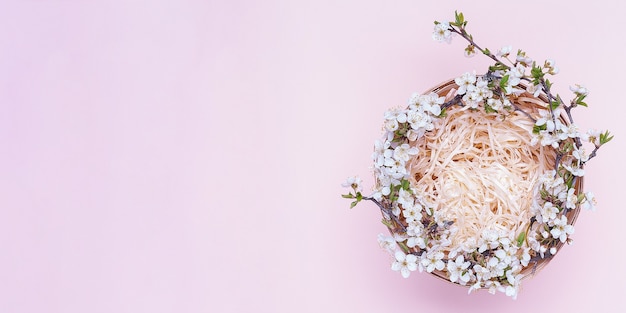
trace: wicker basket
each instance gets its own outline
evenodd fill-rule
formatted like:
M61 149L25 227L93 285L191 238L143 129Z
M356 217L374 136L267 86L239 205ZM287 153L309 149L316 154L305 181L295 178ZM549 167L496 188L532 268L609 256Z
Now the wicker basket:
M549 103L547 98L543 94L536 98L532 94L524 93L519 96L510 100L518 106L531 114L536 113L539 108L546 109ZM524 279L532 276L548 264L552 260L552 256L531 261L527 267L523 268L521 274L524 275ZM427 90L425 94L432 92L442 97L449 95L455 91L458 87L454 80L450 80L438 85L431 89ZM570 224L574 224L579 214L580 210L579 205L574 209L567 210L566 215ZM431 273L437 277L451 283L448 276L447 272L443 271L435 270ZM579 194L583 191L583 177L578 177L575 184L576 193ZM565 115L560 116L562 124L570 125ZM565 243L559 242L556 247L558 252ZM526 86L520 84L518 87L526 91ZM393 229L388 225L389 232L393 235L394 233ZM456 285L461 285L458 283L452 283ZM406 221L402 220L400 222L404 223ZM411 250L411 252L416 252L416 250ZM383 211L383 216L386 214Z

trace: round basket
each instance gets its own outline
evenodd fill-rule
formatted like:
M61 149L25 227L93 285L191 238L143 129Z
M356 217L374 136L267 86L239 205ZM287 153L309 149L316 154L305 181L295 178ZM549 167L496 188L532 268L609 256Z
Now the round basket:
M527 117L537 116L539 110L548 108L548 99L542 94L536 97L526 92L510 99L517 108L523 110ZM531 277L548 264L556 253L554 249L542 256L534 255L523 268L520 273L523 279ZM452 98L459 87L454 80L449 80L428 90L423 94L429 94L433 93L440 97L445 97L446 101ZM393 223L386 223L389 232L395 236L400 236L406 233L407 222L403 214L398 214L397 220ZM489 287L482 286L476 287L458 282L451 282L449 273L445 270L436 269L429 272L434 276L454 284L477 289L484 289ZM413 173L410 182L412 188L420 189L420 184L429 184L429 192L433 192L432 187L433 181L423 182L422 173ZM569 224L573 225L577 219L581 208L577 204L575 208L566 210L565 215ZM427 155L431 152L427 136L422 136L413 144L419 146L419 150ZM557 162L555 148L538 145L538 149L550 149L555 153L548 157L548 163L545 167L552 167ZM383 215L383 221L390 220L389 202L383 202L378 203ZM583 187L583 177L577 177L573 185L576 194L582 193ZM419 255L425 249L404 246L406 253ZM456 197L470 197L472 193L481 191L479 190L465 190ZM464 215L462 207L448 209L453 214ZM566 116L562 114L559 118L561 122L566 125L570 124ZM558 242L553 246L558 253L565 242ZM463 134L472 133L472 130L466 131L462 129L455 128L456 133ZM535 217L530 217L528 222L527 229L535 222ZM526 127L528 132L532 132L533 123L529 123ZM502 117L493 114L494 124ZM521 209L528 212L532 209L528 205ZM448 114L452 114L454 110L461 110L461 108L451 108ZM520 246L529 244L524 239ZM465 124L465 127L472 128L473 124ZM518 85L521 89L526 90L526 86ZM497 149L489 153L498 153ZM447 170L442 169L439 175ZM435 193L443 191L435 189ZM422 155L417 155L413 158L418 158ZM447 253L450 251L446 251L446 259L448 258ZM457 221L451 220L451 224ZM522 193L529 191L518 191Z

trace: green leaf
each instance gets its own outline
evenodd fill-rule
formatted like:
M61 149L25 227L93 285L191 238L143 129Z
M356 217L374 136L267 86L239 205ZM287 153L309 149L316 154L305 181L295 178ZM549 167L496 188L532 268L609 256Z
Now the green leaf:
M488 56L492 54L491 53L489 49L487 48L485 48L482 50L483 54L484 54Z
M536 85L538 84L540 79L544 76L544 74L541 68L542 67L539 67L534 64L533 65L531 69L531 75L534 79L535 86Z
M440 118L448 116L447 115L446 111L447 109L447 108L443 108L445 109L441 110L441 113L436 117Z
M497 111L490 106L491 105L485 103L484 106L486 114L487 113L497 113Z
M343 198L352 199L354 198L354 194L353 196L350 192L349 194L345 194L341 195Z
M350 209L354 208L358 203L360 201L356 200L352 202L350 206Z
M603 133L600 134L600 139L599 137L600 145L607 143L612 140L614 136L612 134L611 136L608 130Z
M409 252L409 248L403 243L405 242L398 242L397 244L401 247L404 252L408 254Z
M401 183L401 188L407 191L410 189L410 185L408 180L404 179L403 179Z
M398 198L398 192L399 186L396 186L392 184L391 183L390 188L391 192L389 196L389 200L393 202L395 202Z
M496 62L494 65L490 66L489 67L489 72L494 72L500 70L504 71L505 70L508 68L507 66L500 62Z
M587 103L580 101L581 102L577 102L577 104L585 107L588 107Z
M560 104L560 102L556 101L552 101L551 104L551 109L554 110L558 108Z
M455 12L455 23L459 25L459 26L463 24L464 20L463 14L456 11Z
M500 81L500 84L499 84L502 90L503 88L503 91L506 87L508 83L509 77L508 73L507 75L503 76Z
M534 134L538 134L541 132L539 131L546 130L548 125L544 124L540 126L538 125L534 125L533 128L533 132Z
M521 247L523 243L525 240L526 236L526 232L522 232L518 235L517 240L517 246L520 247Z
M356 200L359 201L361 201L363 198L362 194L359 192L357 192L356 196Z

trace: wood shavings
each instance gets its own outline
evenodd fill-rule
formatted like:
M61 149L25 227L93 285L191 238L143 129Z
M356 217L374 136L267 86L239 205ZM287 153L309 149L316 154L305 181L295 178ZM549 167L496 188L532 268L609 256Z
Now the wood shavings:
M419 154L413 157L409 164L413 186L433 204L435 210L442 212L446 220L453 221L458 230L452 238L452 248L471 238L478 240L483 229L493 229L510 231L516 234L527 227L531 217L530 207L533 200L533 188L540 175L554 166L555 155L553 149L545 149L539 145L530 146L532 123L525 115L512 113L503 120L502 116L492 114L488 115L481 111L462 110L456 107L449 110L447 117L437 120L434 131L426 133L417 143Z

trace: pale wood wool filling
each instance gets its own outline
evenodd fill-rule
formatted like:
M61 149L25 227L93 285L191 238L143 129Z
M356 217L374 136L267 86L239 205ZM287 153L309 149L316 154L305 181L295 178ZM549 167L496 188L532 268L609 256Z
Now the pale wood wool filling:
M484 229L505 230L517 234L528 226L532 214L530 209L533 199L533 189L540 175L553 168L555 157L553 149L530 145L531 131L534 124L528 117L514 112L504 119L500 116L479 111L463 110L456 107L449 109L446 118L435 119L435 129L427 133L416 142L420 153L410 160L408 165L411 175L411 184L420 191L433 206L435 210L441 212L445 220L453 221L458 230L451 238L453 248L471 238L479 239L481 233Z

